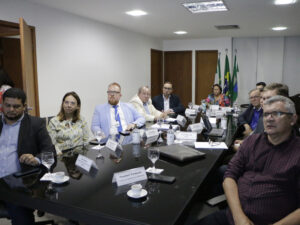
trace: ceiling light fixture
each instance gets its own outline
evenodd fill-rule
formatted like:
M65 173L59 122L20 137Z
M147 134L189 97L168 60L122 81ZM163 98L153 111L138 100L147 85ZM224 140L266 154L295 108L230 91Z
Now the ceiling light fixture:
M185 31L175 31L174 33L178 35L188 34L187 33L186 31Z
M183 3L182 5L190 11L190 12L195 13L214 12L221 11L229 11L222 0L218 0L216 1L207 1L203 2L187 3Z
M137 17L140 16L147 15L147 12L140 10L133 10L131 11L127 11L126 14Z
M287 27L280 26L278 27L273 27L272 30L275 31L282 31L287 29Z
M274 4L277 5L285 5L292 4L296 3L296 0L275 0Z

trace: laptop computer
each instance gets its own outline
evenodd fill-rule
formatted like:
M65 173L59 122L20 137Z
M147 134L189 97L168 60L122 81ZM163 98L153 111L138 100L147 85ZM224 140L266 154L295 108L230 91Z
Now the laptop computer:
M179 162L184 162L188 161L193 160L204 157L206 155L205 153L186 146L177 144L171 144L173 145L163 146L159 147L160 153L161 155Z
M210 122L208 117L206 115L202 115L202 117L205 127L207 131L205 134L209 136L220 137L222 137L224 133L224 130L222 129L216 128L212 128L212 126Z

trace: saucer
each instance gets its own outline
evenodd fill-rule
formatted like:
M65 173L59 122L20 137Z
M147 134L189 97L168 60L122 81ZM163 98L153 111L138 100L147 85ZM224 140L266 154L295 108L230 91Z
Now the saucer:
M147 196L147 191L144 189L142 189L139 195L137 195L133 194L132 190L129 190L127 193L127 194L130 198L139 199L137 198L142 198L146 196Z
M69 176L65 176L61 179L52 179L52 182L57 184L61 184L66 182L69 181Z

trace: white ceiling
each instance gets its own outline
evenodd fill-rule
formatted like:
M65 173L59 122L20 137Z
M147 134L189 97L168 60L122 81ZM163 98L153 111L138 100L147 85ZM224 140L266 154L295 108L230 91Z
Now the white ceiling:
M182 6L183 0L26 0L28 1L41 4L95 20L140 33L150 36L163 39L177 39L181 38L185 39L198 38L227 37L288 36L293 36L300 35L300 0L296 4L283 6L275 6L272 0L223 0L229 9L227 12L220 12L196 14L192 14ZM126 15L125 12L134 9L140 9L148 12L148 15L136 18ZM239 30L218 30L213 26L218 25L233 25L233 24L241 26ZM272 31L271 27L280 25L289 27L286 31L276 32ZM184 30L188 32L188 35L179 36L172 33L178 30ZM196 1L188 0L185 2L198 2Z

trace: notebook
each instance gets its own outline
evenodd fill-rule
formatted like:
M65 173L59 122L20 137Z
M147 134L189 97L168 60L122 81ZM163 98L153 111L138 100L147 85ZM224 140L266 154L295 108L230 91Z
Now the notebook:
M196 159L201 158L205 156L205 153L202 152L186 146L177 144L173 144L168 146L163 146L159 147L160 153L161 155L167 157L165 158L170 158L177 161L184 162Z

